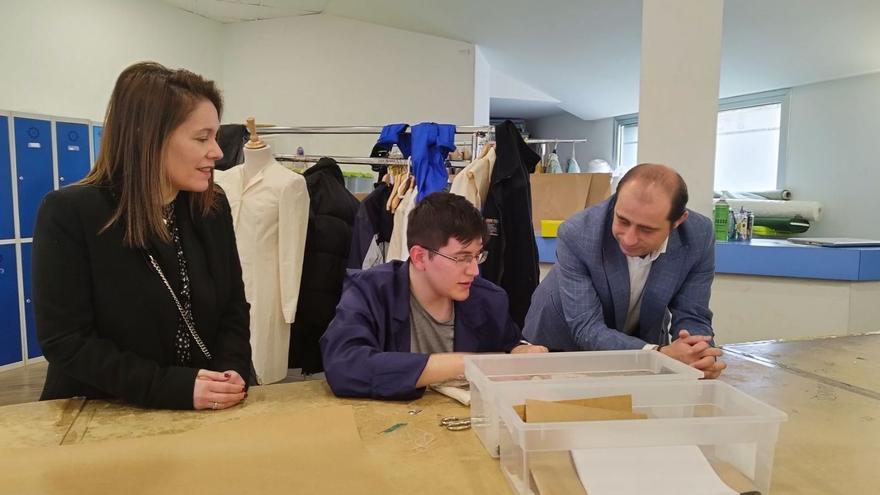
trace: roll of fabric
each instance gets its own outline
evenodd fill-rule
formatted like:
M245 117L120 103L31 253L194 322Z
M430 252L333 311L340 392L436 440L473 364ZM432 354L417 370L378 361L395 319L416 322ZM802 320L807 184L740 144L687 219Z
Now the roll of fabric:
M779 190L759 191L750 191L750 193L755 195L760 196L766 199L775 200L782 200L787 201L791 200L792 196L791 191L787 189L777 189Z
M729 205L731 210L737 211L741 208L752 212L757 217L787 217L789 218L797 216L812 222L821 220L821 215L822 207L820 203L812 201L792 201L772 200L732 199L725 199Z

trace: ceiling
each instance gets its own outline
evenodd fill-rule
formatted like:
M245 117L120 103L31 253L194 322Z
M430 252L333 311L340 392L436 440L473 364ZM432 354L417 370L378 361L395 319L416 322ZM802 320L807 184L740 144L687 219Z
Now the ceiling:
M223 23L322 13L478 44L493 71L501 72L555 99L558 103L493 97L492 115L521 111L528 118L566 111L587 120L632 113L638 110L641 0L396 0L161 0L167 3ZM724 13L720 96L733 96L880 71L880 0L726 0Z

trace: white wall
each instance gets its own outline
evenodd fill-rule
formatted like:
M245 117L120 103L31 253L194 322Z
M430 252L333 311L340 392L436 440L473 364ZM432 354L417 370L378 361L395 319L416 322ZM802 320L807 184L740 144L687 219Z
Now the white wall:
M558 100L535 88L498 70L491 69L491 96L495 98L536 101L558 103Z
M603 159L613 166L612 158L614 119L612 118L590 121L585 121L569 113L564 113L532 120L528 120L526 124L532 138L563 138L576 139L587 138L589 142L576 144L576 157L582 171L586 171L586 166L589 161L596 158ZM571 144L560 144L558 149L562 162L566 161L571 155Z
M785 185L792 189L795 199L815 200L823 203L823 218L811 228L808 234L812 236L844 236L880 239L880 110L880 73L854 77L798 87L791 89L787 153L785 169Z
M152 60L171 67L183 67L216 80L221 75L221 59L218 47L222 25L154 1L118 0L86 0L70 1L30 0L26 1L0 0L0 109L13 111L102 120L116 78L124 68L137 61Z
M243 120L248 116L255 116L257 121L283 125L379 125L396 122L415 124L424 121L472 126L474 117L474 46L470 44L326 15L313 15L224 25L222 46L223 58L223 87L227 105L225 121ZM303 145L307 153L363 154L368 153L377 136L327 138L303 136L276 140L276 150Z

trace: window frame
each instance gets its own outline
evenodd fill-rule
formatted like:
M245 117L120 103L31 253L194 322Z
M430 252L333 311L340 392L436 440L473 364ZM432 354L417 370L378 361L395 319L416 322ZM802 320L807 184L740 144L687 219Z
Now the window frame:
M639 118L638 113L631 114L614 117L613 140L612 161L614 165L613 171L616 172L621 166L620 161L622 153L622 148L623 144L621 140L623 133L623 127L634 125L638 126Z
M781 104L780 119L780 128L779 147L777 161L776 188L785 187L786 181L785 171L788 157L788 140L790 109L790 88L781 89L719 99L718 113L726 111L775 104ZM631 125L638 125L639 121L638 113L619 116L614 118L613 141L612 158L616 171L620 165L621 151L623 143L621 141L623 127Z

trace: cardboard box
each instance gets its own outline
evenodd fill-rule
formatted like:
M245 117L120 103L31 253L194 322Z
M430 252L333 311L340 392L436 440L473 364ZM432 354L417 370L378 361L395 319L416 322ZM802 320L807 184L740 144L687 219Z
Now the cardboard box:
M541 220L565 220L572 215L588 207L607 199L610 195L611 173L593 173L571 174L563 174L532 174L530 177L532 200L533 227L538 233L541 229Z

